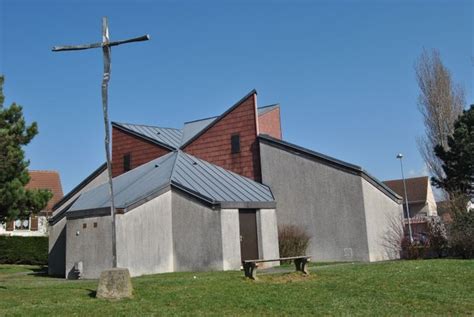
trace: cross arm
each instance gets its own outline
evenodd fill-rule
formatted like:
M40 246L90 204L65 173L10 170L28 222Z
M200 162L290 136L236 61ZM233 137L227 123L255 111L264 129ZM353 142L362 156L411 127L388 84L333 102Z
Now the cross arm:
M115 46L128 43L135 42L146 41L150 40L150 36L148 34L143 36L142 36L125 40L117 41L113 41L108 44L110 46Z
M52 52L63 51L82 50L95 48L99 48L105 46L117 46L123 44L134 42L146 41L150 39L150 35L145 35L143 36L142 36L125 40L118 41L114 41L107 43L98 43L79 45L73 45L55 46L52 48Z
M94 48L98 48L102 47L102 43L92 43L94 44L76 45L72 45L58 46L54 46L52 49L53 52L59 51L63 51L82 50Z

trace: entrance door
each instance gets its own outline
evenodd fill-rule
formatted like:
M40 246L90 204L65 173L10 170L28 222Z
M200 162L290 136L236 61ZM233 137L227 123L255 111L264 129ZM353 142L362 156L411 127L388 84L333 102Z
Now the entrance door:
M254 209L240 209L239 212L240 239L241 251L241 257L242 261L247 260L258 259L258 237L257 233L256 210Z

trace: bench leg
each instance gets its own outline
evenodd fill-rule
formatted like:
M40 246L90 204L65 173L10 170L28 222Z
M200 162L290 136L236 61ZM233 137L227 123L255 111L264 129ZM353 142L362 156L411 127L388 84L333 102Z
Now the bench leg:
M256 277L257 265L254 263L244 263L244 270L245 276L251 279L255 280L258 278Z
M309 274L307 267L307 262L308 264L309 260L304 258L302 259L295 259L294 261L296 269L296 271L298 271L302 272L307 275Z

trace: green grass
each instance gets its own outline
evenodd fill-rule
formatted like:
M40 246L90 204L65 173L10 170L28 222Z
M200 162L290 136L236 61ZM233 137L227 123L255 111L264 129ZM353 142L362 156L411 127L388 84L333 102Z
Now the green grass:
M474 313L474 260L422 260L418 261L402 261L368 264L338 264L322 266L311 266L312 273L308 278L295 273L261 275L258 281L245 280L240 272L174 273L134 278L134 299L112 302L93 298L98 281L70 281L38 275L19 274L20 271L33 272L36 267L14 266L0 266L0 315L10 316L67 315L121 315L125 316L162 315L316 315L466 315Z

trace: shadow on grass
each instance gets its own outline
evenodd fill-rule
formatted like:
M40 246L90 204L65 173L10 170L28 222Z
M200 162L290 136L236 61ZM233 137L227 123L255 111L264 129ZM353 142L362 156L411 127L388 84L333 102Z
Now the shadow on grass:
M89 291L88 296L91 298L96 298L96 294L97 294L96 290L88 289L86 290Z

